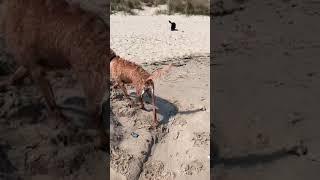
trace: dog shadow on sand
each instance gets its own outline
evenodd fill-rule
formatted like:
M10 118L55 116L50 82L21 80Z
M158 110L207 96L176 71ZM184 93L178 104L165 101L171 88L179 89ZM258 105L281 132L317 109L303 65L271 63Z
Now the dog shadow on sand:
M183 114L187 115L199 112L205 110L201 108L188 110L182 111L180 111L178 107L173 103L165 99L158 96L155 96L156 100L156 104L155 104L158 109L157 112L158 116L158 120L159 120L161 124L166 124L170 121L171 117L173 117L178 114ZM151 105L151 98L145 96L144 99L146 109L145 111L149 112L153 110ZM135 93L134 92L130 94L130 96L135 97L136 97Z
M159 120L161 124L167 124L175 115L180 114L188 115L203 111L204 109L200 108L181 111L179 109L175 104L165 99L158 96L154 96L156 97L156 103L158 119ZM74 118L76 122L73 123L78 124L82 124L83 125L85 121L89 117L85 109L85 100L83 97L73 96L75 97L70 97L65 99L63 102L64 105L60 107L65 111L74 114L71 116L79 116L79 118ZM103 105L103 114L105 114L104 121L107 125L111 122L107 116L113 116L110 114L112 110L105 105ZM151 98L144 96L145 110L142 110L148 112L152 112L153 109L151 103ZM130 95L134 100L136 96L135 92L131 92ZM137 101L137 106L139 105Z
M158 96L154 96L156 97L156 102L155 106L158 108L157 112L158 116L158 120L159 120L161 124L166 124L169 122L170 118L176 115L179 111L177 106L169 101ZM151 103L151 99L147 98L144 99L145 103L146 111L150 112L151 111L153 110L152 106L150 105Z

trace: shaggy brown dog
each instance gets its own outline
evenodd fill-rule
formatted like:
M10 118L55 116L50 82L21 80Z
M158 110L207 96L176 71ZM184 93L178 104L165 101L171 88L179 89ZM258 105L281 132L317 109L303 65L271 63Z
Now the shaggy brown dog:
M34 81L39 87L45 98L49 108L48 110L64 120L64 116L57 106L52 89L48 81L44 75L47 70L72 68L76 74L78 79L83 84L83 89L87 98L88 109L91 116L94 117L96 126L102 128L101 123L101 102L105 92L108 87L108 81L107 77L109 64L108 57L110 57L109 46L109 28L107 24L95 14L84 11L77 7L69 4L63 0L5 0L3 5L4 15L3 29L7 47L10 53L14 55L15 60L19 67L8 83L10 84L30 74Z
M140 66L134 63L121 58L118 55L111 60L110 66L111 78L117 83L113 86L115 87L119 86L122 90L126 98L127 98L133 103L128 94L126 89L125 84L131 84L135 87L137 95L139 99L141 104L141 108L144 109L143 96L145 92L152 97L153 113L154 126L158 126L158 119L157 121L156 111L154 91L154 79L158 78L168 72L172 68L172 64L169 65L162 69L157 70L151 74L149 73ZM152 95L149 94L151 90Z

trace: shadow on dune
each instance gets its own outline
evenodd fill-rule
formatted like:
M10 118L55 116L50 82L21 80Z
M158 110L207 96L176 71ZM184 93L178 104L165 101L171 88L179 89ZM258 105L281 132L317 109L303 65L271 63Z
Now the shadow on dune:
M170 117L171 117L175 116L178 112L178 109L176 105L172 103L167 100L157 96L155 96L156 100L156 107L158 108L157 113L160 117L158 115L158 120L159 120L161 124L167 124L169 121ZM150 112L153 110L151 105L150 108L148 105L152 103L151 98L144 96L144 103L146 104L146 108L144 111ZM133 97L136 98L136 96L134 92L129 95Z
M179 111L178 107L173 103L172 103L169 101L158 96L156 96L156 107L158 108L157 113L161 116L159 117L158 117L161 124L166 124L169 122L170 118L178 114L184 114L186 115L196 113L201 111L205 111L201 108L191 110L183 111ZM144 100L145 104L151 104L151 100L149 97L145 96L144 95ZM149 112L153 111L151 105L148 109L147 107L145 111ZM131 92L133 93L130 93L130 96L136 98L135 92Z
M204 111L202 108L198 108L198 109L184 111L180 111L177 113L181 114L185 114L186 115L195 113L199 112Z
M160 97L156 97L156 105L158 108L158 112L161 116L163 118L158 120L160 120L162 124L165 124L169 122L170 117L172 117L174 116L178 113L178 109L176 105L168 101L167 100Z
M173 103L163 98L156 96L156 103L158 118L161 124L168 124L172 117L178 114L183 114L187 115L199 112L204 110L201 108L184 111L179 111L178 107ZM85 128L84 124L88 119L88 115L85 109L85 105L86 103L84 98L75 96L73 97L69 97L64 100L62 109L67 112L71 113L73 118L73 123L81 126ZM104 120L104 124L109 126L110 143L115 146L122 141L123 127L117 119L116 115L112 113L108 102L104 102L102 111ZM141 111L152 112L151 98L144 96L144 101L146 110ZM136 97L135 92L129 94L134 100ZM136 106L139 106L139 102L136 102Z

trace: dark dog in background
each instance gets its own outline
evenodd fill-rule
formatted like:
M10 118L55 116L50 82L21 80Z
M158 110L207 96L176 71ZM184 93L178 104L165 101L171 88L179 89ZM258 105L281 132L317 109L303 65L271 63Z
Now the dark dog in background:
M171 31L177 31L176 27L176 23L175 22L171 22L169 19L169 23L171 24Z

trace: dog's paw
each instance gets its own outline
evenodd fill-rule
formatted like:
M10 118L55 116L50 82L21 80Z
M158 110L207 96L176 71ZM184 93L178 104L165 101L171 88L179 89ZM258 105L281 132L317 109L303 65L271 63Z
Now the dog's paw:
M158 127L160 123L158 122L153 122L152 125L147 129L152 130L156 130Z

